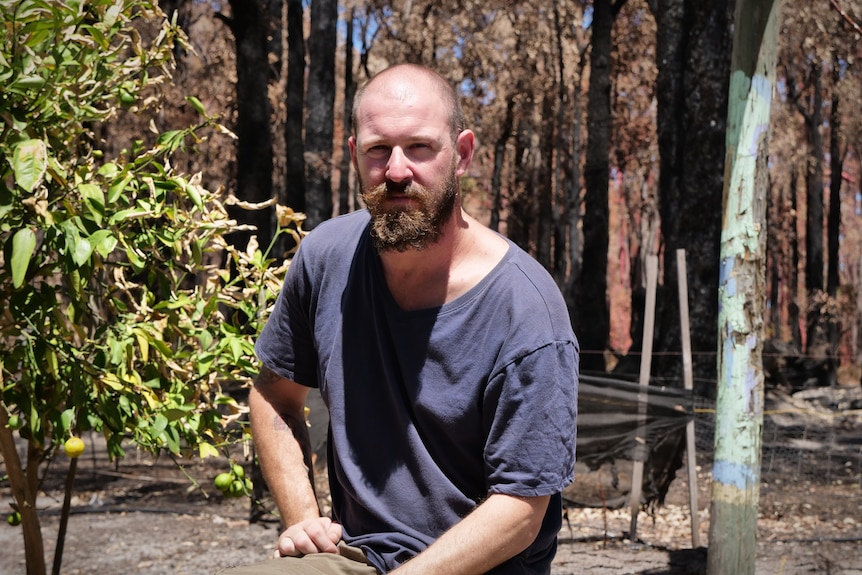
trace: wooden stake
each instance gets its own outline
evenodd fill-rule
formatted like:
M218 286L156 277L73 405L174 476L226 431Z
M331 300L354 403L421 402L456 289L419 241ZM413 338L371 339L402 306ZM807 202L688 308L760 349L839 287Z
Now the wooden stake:
M690 338L690 325L687 286L687 272L685 250L679 248L676 253L681 329L684 386L686 390L693 391L693 379L692 358ZM699 537L697 475L694 419L692 417L686 424L686 448L691 526L692 549L700 547Z
M652 255L647 258L646 266L647 274L647 296L645 306L645 314L639 382L641 387L638 395L639 427L635 440L637 444L635 448L632 483L629 500L629 504L631 512L630 535L630 540L635 543L637 536L637 524L642 488L644 463L648 452L645 434L645 429L649 380L650 374L654 333L658 262L657 256Z

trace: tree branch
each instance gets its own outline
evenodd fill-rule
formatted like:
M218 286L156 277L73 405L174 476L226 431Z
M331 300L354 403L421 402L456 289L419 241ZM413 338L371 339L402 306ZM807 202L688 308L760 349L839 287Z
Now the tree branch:
M846 12L839 5L837 0L829 0L830 4L839 14L854 30L857 34L862 34L862 26L858 23Z

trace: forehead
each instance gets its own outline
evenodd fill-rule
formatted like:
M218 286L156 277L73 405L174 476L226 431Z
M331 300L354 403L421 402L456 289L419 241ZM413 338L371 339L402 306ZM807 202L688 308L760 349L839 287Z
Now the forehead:
M369 137L374 135L383 136L402 132L406 130L431 134L448 131L448 120L449 116L445 98L441 92L440 87L420 74L407 75L399 74L389 78L383 78L369 85L360 101L356 116L357 124L356 129L358 138Z

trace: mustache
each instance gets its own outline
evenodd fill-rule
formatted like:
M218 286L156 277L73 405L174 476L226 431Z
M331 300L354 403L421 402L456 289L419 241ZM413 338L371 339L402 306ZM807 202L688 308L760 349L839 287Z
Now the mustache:
M366 189L363 193L363 197L367 203L375 204L380 202L389 197L397 195L409 198L420 198L428 192L423 186L414 182L399 183L387 181Z

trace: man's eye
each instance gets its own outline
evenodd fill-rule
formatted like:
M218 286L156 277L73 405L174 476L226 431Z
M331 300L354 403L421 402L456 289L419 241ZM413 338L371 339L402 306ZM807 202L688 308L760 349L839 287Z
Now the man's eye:
M382 146L376 146L369 148L366 152L367 155L374 158L378 158L385 157L389 155L389 148L381 145Z

